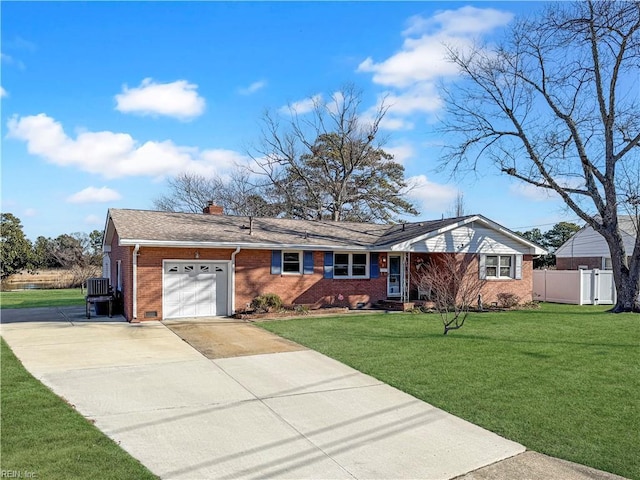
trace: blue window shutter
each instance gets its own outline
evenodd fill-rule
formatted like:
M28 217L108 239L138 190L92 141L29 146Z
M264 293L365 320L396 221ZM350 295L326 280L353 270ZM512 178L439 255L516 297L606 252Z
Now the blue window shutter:
M303 254L303 274L307 275L309 274L313 274L314 272L314 260L313 251L304 251Z
M378 278L380 274L378 259L379 261L379 253L375 252L374 252L370 254L370 278Z
M333 252L325 252L324 259L324 278L328 278L329 279L333 278Z
M281 274L282 270L281 264L282 260L282 257L281 250L272 250L271 267L271 274L276 275L277 275Z

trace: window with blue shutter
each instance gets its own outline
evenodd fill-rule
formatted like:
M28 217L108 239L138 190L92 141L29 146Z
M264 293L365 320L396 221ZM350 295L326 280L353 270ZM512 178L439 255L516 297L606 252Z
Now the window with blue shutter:
M324 257L324 278L330 279L333 278L333 252L325 252Z
M380 274L379 265L379 253L377 252L372 252L370 255L370 278L378 278Z
M282 257L281 250L273 250L272 252L271 263L271 274L276 275L277 275L281 274L282 270Z
M314 258L313 251L304 251L303 254L303 274L307 275L309 274L313 274L314 272Z

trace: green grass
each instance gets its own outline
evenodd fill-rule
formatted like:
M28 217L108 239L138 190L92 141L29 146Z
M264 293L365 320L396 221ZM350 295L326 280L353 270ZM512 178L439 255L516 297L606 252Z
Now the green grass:
M67 404L27 372L4 341L0 344L2 385L0 393L1 421L0 468L2 472L20 472L22 478L29 476L40 479L89 479L93 478L108 479L149 479L158 478Z
M444 336L439 316L432 314L379 314L288 320L260 324L266 329L326 354L451 413L520 443L533 450L632 478L640 479L640 407L640 314L605 314L606 307L543 304L540 309L476 314L470 316L463 328Z
M64 306L85 305L85 300L80 288L75 289L54 289L11 291L4 291L0 292L0 308L28 308L58 306Z

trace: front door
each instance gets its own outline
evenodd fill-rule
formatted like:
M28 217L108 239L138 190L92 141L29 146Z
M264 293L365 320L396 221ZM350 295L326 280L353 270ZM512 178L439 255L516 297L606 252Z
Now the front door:
M402 292L401 291L401 286L402 270L401 255L389 255L388 260L388 277L387 275L388 283L388 297L400 297Z

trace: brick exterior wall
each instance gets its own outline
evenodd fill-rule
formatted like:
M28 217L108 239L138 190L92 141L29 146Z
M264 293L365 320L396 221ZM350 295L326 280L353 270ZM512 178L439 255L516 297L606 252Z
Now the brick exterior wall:
M533 259L532 255L524 255L522 263L522 279L518 280L514 280L488 279L484 285L481 291L485 305L489 304L493 302L497 302L497 295L500 293L513 293L519 297L520 303L524 303L533 301ZM476 266L479 260L476 257Z
M359 303L373 303L386 298L386 275L375 279L324 279L324 252L314 252L314 273L306 275L294 274L271 275L271 250L242 250L236 257L236 309L240 310L246 307L256 296L267 293L277 293L286 304L303 304L318 307L332 305L356 308Z
M579 266L585 266L589 269L602 269L602 257L556 257L556 270L577 270Z
M133 247L123 247L118 245L119 239L117 232L115 232L111 243L111 251L109 255L111 262L110 276L112 286L117 296L123 300L123 314L127 320L132 321L132 257ZM117 292L117 264L118 259L121 262L122 291Z
M239 251L236 257L235 282L235 310L243 310L258 294L277 293L286 304L305 304L315 308L323 306L346 306L357 309L358 304L373 304L387 298L387 273L381 272L379 278L365 279L324 279L324 252L314 252L314 274L271 274L271 250L246 250ZM122 260L122 294L124 301L124 316L130 321L159 320L163 319L162 304L162 294L163 260L194 260L198 251L198 261L230 261L233 249L163 248L141 247L138 252L137 305L137 319L133 319L132 263L133 247L119 247L116 233L111 244L111 276L114 287L116 280L116 260ZM531 254L523 257L522 280L487 280L481 291L485 304L497 301L497 294L502 292L515 293L523 303L532 300L532 277L533 263ZM468 262L468 275L478 278L478 255L460 255L461 260ZM416 262L421 255L412 254L411 273L416 274ZM386 267L386 255L380 253L379 266ZM145 318L145 312L157 312L157 317ZM417 291L412 286L412 298L417 298Z
M486 279L480 290L485 306L497 301L497 295L500 293L512 293L516 295L520 298L520 303L529 302L533 300L533 259L532 255L524 255L522 263L522 279L518 280L512 279ZM479 255L475 254L443 254L412 254L411 259L411 270L412 278L419 274L417 268L417 264L422 261L426 261L428 256L445 256L456 255L459 262L464 262L467 266L466 274L472 282L477 279L479 275ZM411 298L417 298L417 289L413 285Z

